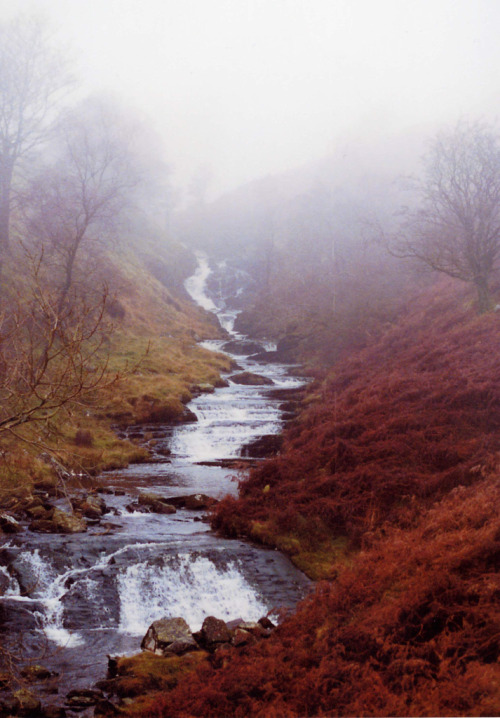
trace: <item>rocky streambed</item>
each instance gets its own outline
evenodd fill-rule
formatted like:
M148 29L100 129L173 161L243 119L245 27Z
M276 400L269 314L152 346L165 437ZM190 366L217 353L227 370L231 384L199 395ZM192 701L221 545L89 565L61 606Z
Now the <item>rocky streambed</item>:
M39 484L31 494L13 496L13 504L2 509L0 545L0 635L2 656L24 671L12 693L9 676L0 677L0 714L92 715L95 704L112 698L103 685L95 692L94 684L105 679L109 656L137 654L148 629L157 621L183 617L195 637L210 616L226 624L230 643L256 640L263 618L276 623L281 608L292 608L308 590L311 583L280 553L240 541L217 538L203 519L208 507L228 493L237 494L238 467L260 460L266 453L279 451L279 433L296 400L302 381L291 375L286 365L258 362L245 353L249 347L232 353L244 373L262 376L267 381L238 383L228 376L224 387L203 387L189 406L197 420L173 427L159 424L128 429L142 443L150 442L153 461L100 477L100 491L62 494L54 484ZM188 286L195 300L209 304L205 292L208 265L201 259L198 273ZM211 303L229 332L235 315L220 296ZM209 651L207 639L194 640L202 653ZM207 347L219 350L223 342L209 342ZM236 344L245 338L233 333ZM42 708L34 707L34 701L41 701ZM247 625L231 626L231 620Z

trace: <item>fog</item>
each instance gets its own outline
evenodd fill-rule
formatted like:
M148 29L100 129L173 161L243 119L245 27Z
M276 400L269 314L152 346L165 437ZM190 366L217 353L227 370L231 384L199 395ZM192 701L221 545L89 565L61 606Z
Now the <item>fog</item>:
M497 35L500 24L500 2L491 0L212 0L0 0L0 20L22 13L46 16L54 30L54 42L67 45L86 91L111 92L140 111L162 138L165 156L172 169L174 181L185 191L200 175L209 179L209 199L263 175L281 172L325 156L342 154L342 147L357 148L378 144L380 154L393 145L393 136L407 137L410 144L444 124L453 124L461 117L496 120L499 111L500 49Z

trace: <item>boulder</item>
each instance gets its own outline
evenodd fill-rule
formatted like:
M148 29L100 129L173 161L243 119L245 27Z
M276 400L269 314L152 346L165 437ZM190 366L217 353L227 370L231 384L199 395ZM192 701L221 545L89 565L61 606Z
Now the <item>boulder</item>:
M193 495L180 496L174 497L170 497L167 499L168 503L177 508L185 508L191 510L205 510L217 503L217 500L205 494L195 494Z
M247 632L256 638L266 638L270 635L271 629L264 628L264 626L259 622L252 622L244 621L239 624L238 629L243 630Z
M173 618L163 618L152 623L141 643L141 648L152 652L158 655L181 655L190 651L199 650L199 647L193 636L189 626L183 618L179 617Z
M257 642L257 638L249 632L245 630L240 628L236 628L232 638L231 643L234 647L238 647L247 645L251 645Z
M147 507L151 512L165 514L171 514L176 513L176 509L166 498L156 494L146 493L148 494L139 494L138 501L139 505Z
M80 516L69 514L57 508L55 508L51 519L41 519L32 521L29 527L30 530L45 533L59 533L68 534L85 532L87 529L86 521Z
M193 423L198 421L198 417L196 415L193 411L186 407L185 407L181 415L178 419L178 423Z
M217 645L230 643L233 636L232 632L223 620L212 616L210 616L205 618L200 633L201 639L203 643L209 650L214 649Z
M23 531L23 529L16 519L8 514L0 514L0 529L2 533L9 534L14 534Z
M95 705L100 701L104 699L104 695L100 690L84 689L76 689L69 692L66 697L66 705L73 709L84 709Z
M242 340L232 340L227 342L221 347L222 351L226 351L230 353L243 356L246 355L250 355L264 351L261 344L255 342Z
M101 518L103 514L107 512L107 508L104 499L96 494L90 494L86 496L78 498L72 498L71 501L73 509L78 511L87 518L92 519L97 519Z
M212 393L216 390L213 384L207 383L201 383L191 386L190 390L193 395L198 395L202 393Z
M263 376L252 372L246 371L237 374L231 375L229 378L235 383L240 385L257 386L270 386L275 384L272 379Z
M53 506L49 509L45 508L42 504L37 506L34 506L27 509L26 510L27 515L32 519L44 519L51 520L53 513Z
M138 512L139 513L150 513L150 511L149 507L145 505L141 505L138 503L130 503L125 506L127 512L132 513Z

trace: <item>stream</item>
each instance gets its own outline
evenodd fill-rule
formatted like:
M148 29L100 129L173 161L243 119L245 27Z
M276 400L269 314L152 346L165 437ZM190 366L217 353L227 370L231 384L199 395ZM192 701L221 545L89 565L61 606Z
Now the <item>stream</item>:
M221 464L221 460L239 457L242 446L260 436L280 432L283 423L279 399L269 396L269 386L241 386L230 381L229 386L196 397L189 405L199 421L174 427L157 425L135 428L136 434L155 438L155 462L135 465L105 475L105 484L113 492L103 496L111 513L104 518L112 525L111 531L96 523L84 534L61 535L26 532L0 538L0 586L5 586L0 601L0 637L4 646L12 646L24 664L34 660L59 674L58 685L61 696L71 689L88 687L106 675L107 655L138 653L141 639L152 621L167 616L183 616L194 631L199 629L205 617L211 614L228 621L239 617L253 621L270 612L276 617L281 609L292 609L308 590L311 582L278 552L237 540L225 540L214 535L198 511L179 509L172 515L132 512L126 508L140 492L154 492L166 497L202 493L218 498L228 494L238 494L233 470ZM215 314L234 340L245 340L232 329L237 311L228 309L225 297L209 295L206 284L211 272L206 258L199 254L197 271L186 283L186 288L196 302ZM301 387L302 380L289 374L289 366L258 363L241 354L234 357L243 370L253 371L273 380L275 389ZM208 349L219 350L225 341L203 342Z

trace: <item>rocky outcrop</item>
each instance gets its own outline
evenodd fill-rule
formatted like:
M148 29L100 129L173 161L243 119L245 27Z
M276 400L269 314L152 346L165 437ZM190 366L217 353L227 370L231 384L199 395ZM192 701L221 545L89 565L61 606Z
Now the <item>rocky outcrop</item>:
M192 634L190 627L183 618L164 618L152 623L141 643L141 649L163 656L182 655L189 651L203 650L213 653L222 647L237 647L254 643L260 639L269 637L276 626L265 616L256 622L248 622L240 618L227 623L221 619L210 616L205 618L201 630Z
M158 655L182 655L190 651L198 650L199 646L192 634L189 626L183 618L179 617L173 618L163 618L152 623L141 643L141 648L152 652Z
M243 385L258 386L271 386L275 384L272 379L263 376L249 371L245 371L240 373L229 376L230 380L237 384Z
M96 494L89 494L79 497L75 497L71 499L71 502L73 509L81 514L85 517L91 519L98 520L107 512L107 508L103 498Z
M9 534L19 533L23 530L18 521L13 517L9 514L3 513L0 516L0 533Z
M44 533L55 533L68 534L85 532L87 529L87 525L85 521L82 517L75 514L69 514L57 508L54 508L51 519L40 519L32 521L29 527L30 531L36 531Z
M201 630L195 635L200 645L208 651L213 652L221 646L230 644L233 636L233 633L224 621L213 616L205 617Z
M146 507L148 511L153 513L168 514L176 513L176 507L170 504L168 499L157 494L149 493L139 494L138 501L139 506Z
M215 504L217 503L217 499L204 494L195 494L183 496L169 497L165 500L171 505L176 508L184 508L190 510L207 510Z

